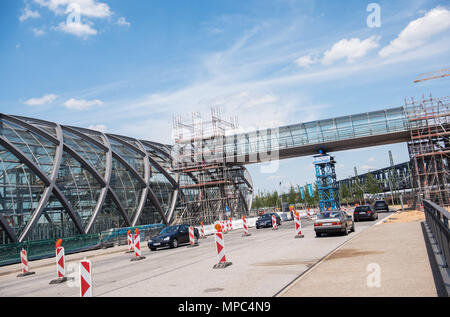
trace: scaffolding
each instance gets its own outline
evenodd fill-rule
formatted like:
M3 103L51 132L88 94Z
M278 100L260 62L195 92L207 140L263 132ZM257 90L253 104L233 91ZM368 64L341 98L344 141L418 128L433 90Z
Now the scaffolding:
M423 199L430 200L442 206L450 206L450 171L449 167L450 147L450 98L448 97L437 99L431 96L428 98L422 97L422 101L417 101L412 98L410 102L405 100L406 109L410 127L410 139L408 143L408 147L417 202L421 205Z
M328 210L335 210L340 209L339 188L339 184L336 179L335 166L336 162L333 157L324 153L320 151L321 153L313 157L313 162L315 166L316 176L316 181L318 190L319 200L320 212L324 212Z
M238 125L236 116L224 121L221 117L220 107L211 107L211 120L203 121L200 112L192 112L192 123L185 123L180 116L174 117L173 130L175 143L172 152L172 172L180 174L179 187L183 193L180 200L176 222L197 225L201 222L210 223L230 217L235 217L248 213L249 203L247 197L251 190L250 178L244 167L226 163L226 135L235 135Z

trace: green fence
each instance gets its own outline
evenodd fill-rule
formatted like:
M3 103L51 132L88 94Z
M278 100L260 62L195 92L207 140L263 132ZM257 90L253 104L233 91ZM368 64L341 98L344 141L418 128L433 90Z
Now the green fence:
M127 233L130 229L134 234L135 227L139 229L142 241L148 240L148 238L159 233L165 226L164 224L154 224L132 227L110 229L110 230L99 233L75 236L63 238L63 246L66 254L68 254L97 249L127 244ZM55 246L56 240L52 239L47 240L27 241L28 242L6 244L0 245L0 266L11 264L20 263L20 251L23 249L27 250L28 260L35 260L55 256Z

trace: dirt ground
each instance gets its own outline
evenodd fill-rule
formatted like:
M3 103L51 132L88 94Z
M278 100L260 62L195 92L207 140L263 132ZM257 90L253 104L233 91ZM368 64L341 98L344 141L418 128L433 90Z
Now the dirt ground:
M400 223L409 222L420 221L425 220L425 216L423 211L415 210L409 210L407 211L399 211L387 219L382 222L383 224L394 223Z

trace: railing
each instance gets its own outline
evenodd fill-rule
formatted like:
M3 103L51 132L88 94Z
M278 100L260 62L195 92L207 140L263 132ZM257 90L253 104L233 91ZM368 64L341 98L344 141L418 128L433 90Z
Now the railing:
M423 204L425 213L426 221L432 232L439 246L441 252L445 261L444 267L448 268L450 263L450 230L449 225L450 213L446 210L438 205L428 200L423 200Z

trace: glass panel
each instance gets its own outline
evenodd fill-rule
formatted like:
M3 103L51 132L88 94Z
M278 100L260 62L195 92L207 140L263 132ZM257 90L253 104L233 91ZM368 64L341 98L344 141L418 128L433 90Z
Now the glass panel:
M66 131L64 131L64 143L71 147L75 151L95 169L101 176L105 176L106 164L106 153L101 149L95 145L77 136Z
M56 197L52 193L50 196L49 201L40 218L29 234L26 240L35 240L54 239L68 237L80 234L69 215L69 214Z
M138 220L136 225L143 225L159 223L162 221L161 215L158 212L156 208L153 204L149 197L148 196L144 208Z
M117 196L122 205L126 212L131 222L137 210L141 196L142 191L142 187L138 180L124 167L120 162L113 158L113 164L111 180L111 187Z
M93 233L105 231L112 228L120 228L126 226L124 219L120 213L119 209L112 199L110 194L108 194L102 207L102 208L96 218L96 220L93 225L91 231Z
M110 140L112 149L117 153L132 167L137 171L142 178L146 177L145 176L144 163L144 158L129 147L127 147L113 140L109 139Z
M20 236L31 217L41 198L45 188L43 183L28 167L21 163L19 159L9 152L4 147L0 146L0 213L3 215L10 226L15 232L17 236Z
M2 119L0 122L0 134L7 138L9 142L18 148L46 174L48 175L51 173L56 150L56 146L48 140L21 127L12 123L6 121Z
M73 209L77 211L81 218L83 227L86 226L94 211L101 191L101 184L83 167L81 163L64 151L62 158L61 164L56 184L70 203Z

